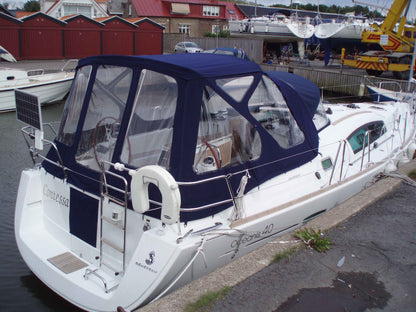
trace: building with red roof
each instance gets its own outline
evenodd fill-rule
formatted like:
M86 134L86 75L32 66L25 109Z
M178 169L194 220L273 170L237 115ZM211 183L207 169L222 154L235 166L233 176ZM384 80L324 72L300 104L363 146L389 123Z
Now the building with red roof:
M195 37L199 37L208 32L215 32L216 27L220 26L220 30L228 30L228 21L234 19L241 19L245 17L244 15L233 2L226 2L215 0L113 0L111 5L118 8L124 18L135 17L144 17L151 18L152 20L165 27L167 33L183 33Z

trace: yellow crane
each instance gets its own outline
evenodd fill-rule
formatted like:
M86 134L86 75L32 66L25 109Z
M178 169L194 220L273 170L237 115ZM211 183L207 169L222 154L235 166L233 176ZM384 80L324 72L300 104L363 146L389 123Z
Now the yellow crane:
M395 77L401 79L407 79L410 73L412 58L412 53L415 47L416 26L410 26L406 25L406 16L409 9L410 0L395 0L382 24L373 23L372 29L363 31L361 38L362 43L375 44L379 44L383 50L375 51L368 51L362 54L354 56L354 59L347 59L345 55L345 50L343 49L341 57L341 64L363 69L365 69L369 75L379 75L386 71L392 71Z

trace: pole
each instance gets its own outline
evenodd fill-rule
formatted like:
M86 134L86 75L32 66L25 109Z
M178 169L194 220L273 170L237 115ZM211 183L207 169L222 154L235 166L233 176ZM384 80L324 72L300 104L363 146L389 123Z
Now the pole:
M413 51L413 55L410 68L409 78L407 86L407 90L408 92L412 91L410 90L411 86L411 82L413 82L415 81L413 77L414 72L414 68L416 61L416 40L414 43Z

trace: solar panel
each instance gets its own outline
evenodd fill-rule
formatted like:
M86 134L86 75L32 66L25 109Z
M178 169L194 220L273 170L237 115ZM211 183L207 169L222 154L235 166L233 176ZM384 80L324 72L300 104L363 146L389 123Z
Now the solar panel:
M15 92L16 109L17 119L33 127L42 131L42 126L41 109L38 97L32 94L16 89Z

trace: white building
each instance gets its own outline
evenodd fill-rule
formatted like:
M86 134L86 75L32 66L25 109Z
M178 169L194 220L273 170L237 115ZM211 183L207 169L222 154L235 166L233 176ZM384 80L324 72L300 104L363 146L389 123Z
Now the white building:
M64 16L67 16L75 14L82 14L88 17L92 18L105 17L109 16L107 12L107 0L46 0L40 0L40 11L48 15L59 19Z

